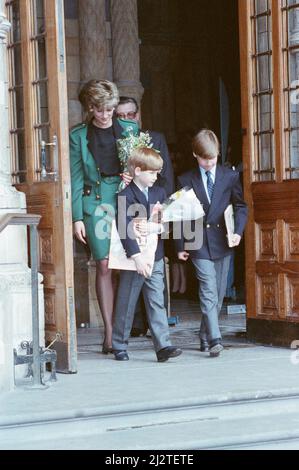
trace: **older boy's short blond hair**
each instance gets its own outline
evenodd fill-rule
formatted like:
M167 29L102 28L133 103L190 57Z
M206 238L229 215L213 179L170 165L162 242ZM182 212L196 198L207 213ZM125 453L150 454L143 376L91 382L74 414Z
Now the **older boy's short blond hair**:
M194 155L200 157L204 159L213 159L218 157L220 150L220 146L219 141L217 137L214 132L208 129L202 129L193 137L192 142L192 148Z
M143 171L160 171L163 166L163 160L158 152L151 148L144 147L140 147L133 150L128 160L127 164L129 172L133 177L135 168L139 167Z
M107 80L90 80L83 86L79 94L79 100L84 110L88 115L89 120L92 116L90 113L90 107L93 106L100 109L107 107L113 108L117 106L119 101L119 93L117 87L114 83Z

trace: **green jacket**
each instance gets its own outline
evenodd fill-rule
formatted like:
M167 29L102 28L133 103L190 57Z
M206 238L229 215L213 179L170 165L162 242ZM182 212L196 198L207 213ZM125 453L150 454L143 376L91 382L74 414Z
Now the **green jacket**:
M107 203L111 198L107 192L107 187L109 192L109 185L115 195L115 184L121 180L118 176L114 176L102 178L100 171L93 156L92 151L88 139L88 124L82 123L73 128L70 133L70 160L71 178L73 222L85 219L83 214L92 215L97 207L103 200L108 199ZM113 129L116 140L126 136L126 130L129 125L134 128L134 132L138 132L138 125L134 122L114 119L113 122ZM104 187L108 198L103 194Z

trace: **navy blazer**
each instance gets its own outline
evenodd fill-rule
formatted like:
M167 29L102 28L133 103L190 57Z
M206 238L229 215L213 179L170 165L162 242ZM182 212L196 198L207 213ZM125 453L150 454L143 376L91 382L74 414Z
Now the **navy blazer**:
M127 255L128 258L135 254L140 253L140 250L137 241L128 236L128 226L136 216L137 217L145 216L149 219L153 205L158 202L163 203L167 196L164 188L159 186L155 186L148 188L148 202L144 194L133 181L125 188L125 189L118 194L117 205L117 224L122 244ZM160 236L158 236L158 242L155 257L155 261L157 261L164 257L164 243ZM127 213L131 205L134 205L133 212L131 208L130 214Z
M158 178L154 186L160 186L164 188L168 197L170 195L175 191L174 175L172 163L170 158L168 149L166 141L164 136L162 133L150 130L148 132L152 140L153 145L153 149L158 150L163 160L163 167L161 172L158 176Z
M224 212L228 205L232 204L234 209L235 227L235 233L242 236L247 219L247 206L243 198L243 192L238 172L222 166L218 165L216 171L216 177L211 204L209 203L204 186L199 168L190 171L178 177L178 180L180 188L187 186L193 188L196 195L203 206L205 214L203 221L203 243L201 248L189 251L190 257L196 258L216 260L231 254L233 249L228 246L226 227L224 219ZM184 245L185 241L183 236L175 242L177 252L184 251ZM192 229L195 227L193 222Z

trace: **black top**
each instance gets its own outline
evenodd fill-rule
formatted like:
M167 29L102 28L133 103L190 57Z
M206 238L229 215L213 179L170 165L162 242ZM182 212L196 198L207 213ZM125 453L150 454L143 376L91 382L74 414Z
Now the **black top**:
M105 129L97 127L92 124L91 127L91 138L94 139L94 143L93 147L95 151L94 153L94 157L102 175L103 176L111 176L118 175L121 170L120 164L117 152L116 140L112 126Z

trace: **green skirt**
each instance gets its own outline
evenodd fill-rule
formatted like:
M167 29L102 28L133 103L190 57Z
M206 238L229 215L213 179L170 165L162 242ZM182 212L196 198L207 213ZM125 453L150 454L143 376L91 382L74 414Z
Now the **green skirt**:
M116 215L116 203L117 193L120 181L120 177L107 177L101 179L101 199L94 212L90 215L84 213L84 223L86 230L87 238L90 249L94 260L100 260L108 258L110 246L111 224Z

